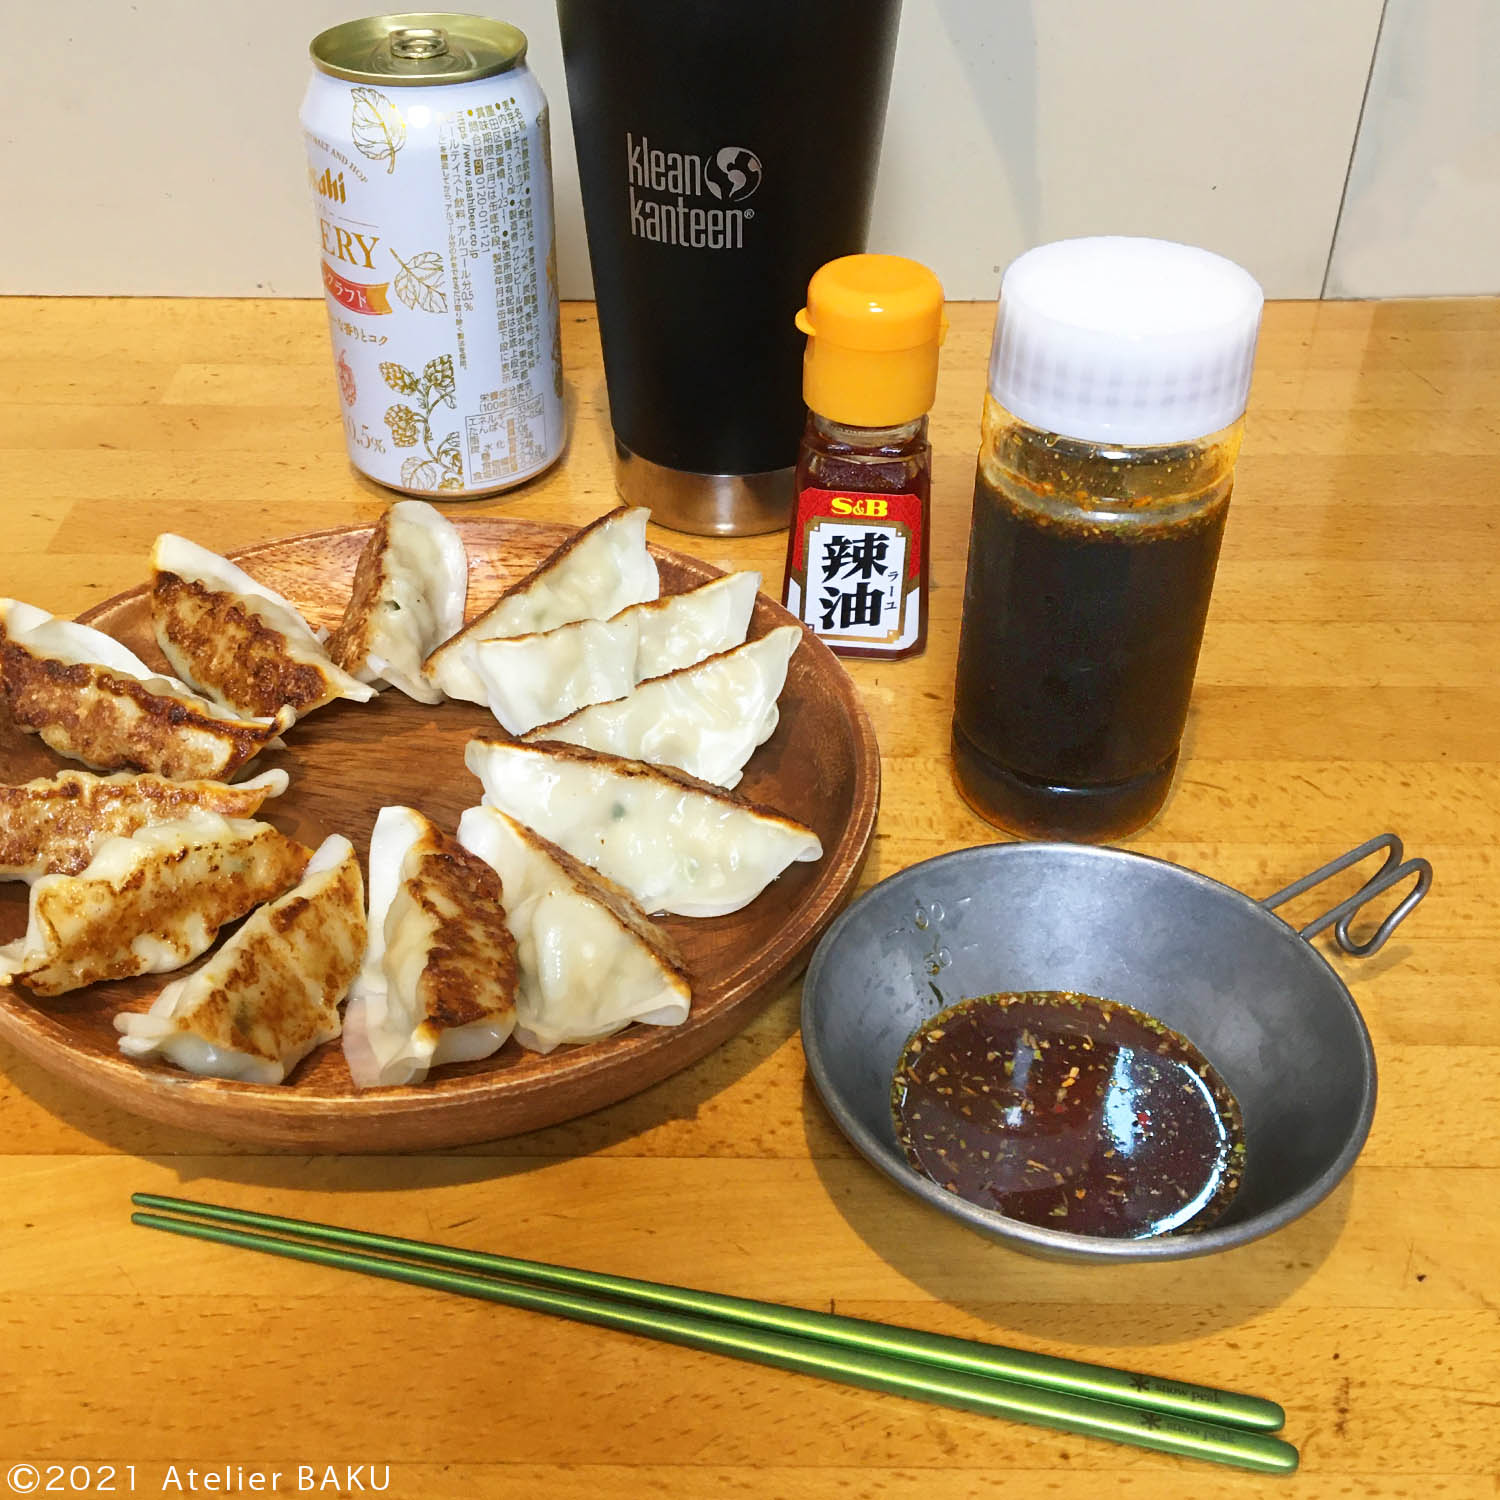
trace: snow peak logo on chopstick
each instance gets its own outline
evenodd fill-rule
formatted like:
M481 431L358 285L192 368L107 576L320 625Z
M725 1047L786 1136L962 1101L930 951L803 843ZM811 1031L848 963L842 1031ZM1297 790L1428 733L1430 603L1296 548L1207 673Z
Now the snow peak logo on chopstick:
M647 136L637 138L627 131L626 146L630 230L634 236L658 243L719 250L743 248L745 223L756 215L753 208L700 206L691 200L708 198L729 205L741 203L756 193L763 178L761 160L747 148L727 145L708 156L651 148Z

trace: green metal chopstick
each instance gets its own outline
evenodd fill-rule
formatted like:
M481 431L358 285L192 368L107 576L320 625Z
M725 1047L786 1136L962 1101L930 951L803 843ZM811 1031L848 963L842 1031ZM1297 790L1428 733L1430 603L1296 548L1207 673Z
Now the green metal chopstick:
M1289 1443L1266 1434L1069 1393L1030 1379L997 1379L782 1330L768 1321L774 1312L812 1320L825 1316L734 1299L494 1256L153 1195L136 1194L132 1201L143 1208L161 1208L198 1216L190 1219L137 1212L132 1220L147 1227L547 1313L958 1408L1263 1472L1292 1472L1298 1455ZM668 1306L615 1300L607 1295L584 1295L446 1269L430 1263L443 1256L511 1264L533 1273L544 1270L588 1279L594 1290L643 1288L696 1300L707 1317L674 1311ZM712 1309L717 1301L757 1309L766 1317L761 1327L723 1321ZM841 1318L838 1322L895 1336L908 1331ZM280 1231L287 1239L225 1226L224 1221ZM360 1252L376 1248L408 1257L393 1261ZM409 1263L419 1256L429 1264Z
M993 1379L1021 1382L1062 1392L1254 1431L1275 1432L1285 1424L1283 1407L1267 1399L1195 1384L1162 1380L1146 1374L837 1315L574 1268L158 1195L137 1193L131 1200L137 1206L365 1250L383 1251L424 1263L619 1299L727 1321Z

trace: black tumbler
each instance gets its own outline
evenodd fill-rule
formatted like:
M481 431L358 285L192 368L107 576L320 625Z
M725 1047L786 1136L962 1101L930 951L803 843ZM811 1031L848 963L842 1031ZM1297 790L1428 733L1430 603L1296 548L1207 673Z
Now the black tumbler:
M617 459L616 484L627 502L651 506L655 520L675 529L707 534L743 534L776 530L789 523L795 461L804 417L801 389L802 337L793 324L813 271L830 259L864 250L900 9L900 0L557 0Z

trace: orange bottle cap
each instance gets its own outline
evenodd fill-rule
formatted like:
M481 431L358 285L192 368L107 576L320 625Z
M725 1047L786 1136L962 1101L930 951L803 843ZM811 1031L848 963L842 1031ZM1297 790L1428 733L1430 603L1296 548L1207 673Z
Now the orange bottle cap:
M833 260L816 271L809 285L807 306L796 315L797 327L809 337L804 359L804 398L809 408L830 420L855 427L888 427L911 421L929 412L935 395L938 349L947 331L941 284L928 268L904 257L861 253Z

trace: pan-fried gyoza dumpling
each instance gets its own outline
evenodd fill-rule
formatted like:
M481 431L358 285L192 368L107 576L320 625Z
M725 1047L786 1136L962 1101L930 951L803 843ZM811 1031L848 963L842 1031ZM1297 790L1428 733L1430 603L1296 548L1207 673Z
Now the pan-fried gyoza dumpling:
M295 717L288 707L271 719L242 718L199 696L179 680L156 674L113 637L18 601L0 598L0 690L21 729L38 734L54 751L104 771L133 768L177 779L221 779L278 740Z
M301 882L283 896L257 909L229 940L193 974L167 984L147 1012L115 1015L121 1053L138 1060L158 1056L191 1073L262 1084L279 1084L314 1047L339 1035L339 1005L357 971L365 939L363 888L358 861L349 840L336 834L324 841L308 863Z
M277 769L233 785L211 780L175 781L155 775L122 773L106 777L71 770L15 786L0 786L0 879L33 880L45 874L79 874L87 865L98 846L109 837L128 836L140 828L179 818L189 809L202 808L228 818L252 818L266 799L280 795L290 782L286 771Z
M640 633L636 669L636 680L662 676L744 643L762 576L756 572L735 572L688 591L630 607L615 618L637 620Z
M658 568L645 547L645 529L649 510L618 508L584 527L467 626L435 650L423 666L425 676L448 697L486 704L485 685L468 659L468 651L475 641L543 632L582 618L607 619L629 605L656 598L659 592Z
M485 687L489 706L496 719L510 734L521 734L545 722L561 718L584 706L617 698L634 690L640 626L628 610L610 620L579 620L542 633L480 641L471 646L469 662Z
M140 829L131 835L104 840L80 875L44 875L31 886L27 931L22 939L0 948L0 982L20 982L37 995L52 996L98 981L172 970L192 960L212 944L219 928L286 890L302 876L309 850L267 824L194 809L178 819Z
M819 860L823 847L814 831L779 813L677 771L567 745L475 740L466 746L466 765L483 782L485 803L526 824L627 891L644 910L693 917L718 917L745 907L793 862Z
M392 504L379 520L360 555L352 595L341 623L327 642L329 654L341 667L365 683L390 686L423 703L439 703L443 694L422 676L422 662L435 648L462 628L467 587L467 557L456 526L427 502L406 499Z
M560 1044L589 1042L612 1034L633 1021L659 1025L679 1025L688 1015L692 990L681 957L668 935L651 921L628 896L532 830L491 808L467 809L459 823L459 840L500 873L507 922L516 940L520 975L515 1036L526 1048L547 1053Z
M578 710L570 716L530 731L527 740L556 740L654 764L672 766L728 789L738 784L751 753L772 734L778 721L777 700L783 687L790 657L802 637L797 626L782 626L756 640L689 667L641 683L630 696Z
M168 533L157 536L152 553L151 617L157 643L175 672L218 704L249 716L273 715L285 704L299 717L339 697L368 702L376 690L348 674L333 661L300 614L286 599L263 585L228 560L180 536Z
M371 837L368 936L363 962L347 1007L342 1049L358 1087L420 1083L432 1067L490 1056L504 1044L515 1027L517 978L516 945L502 908L502 883L495 870L413 809L391 805L380 811Z

